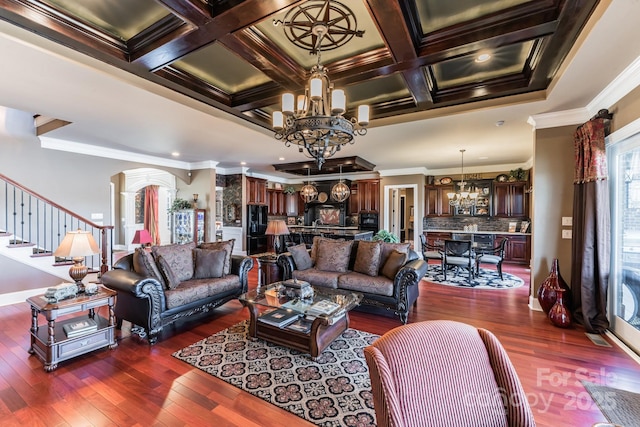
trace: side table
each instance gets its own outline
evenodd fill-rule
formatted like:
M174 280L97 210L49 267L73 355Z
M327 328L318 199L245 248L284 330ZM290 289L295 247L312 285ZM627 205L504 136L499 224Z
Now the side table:
M59 362L70 359L107 346L111 349L117 348L114 331L115 323L114 307L116 292L99 285L97 293L92 295L80 294L74 298L63 300L56 303L49 303L43 294L28 298L27 302L31 305L32 317L32 324L30 329L31 341L29 353L37 355L44 363L44 371L50 372L56 369ZM97 329L69 338L64 331L64 325L88 318L95 320ZM95 308L108 306L108 319L95 314ZM64 319L64 321L56 322L60 316L87 311L87 314ZM47 321L47 328L38 326L38 317L41 313Z
M266 255L257 258L258 262L259 270L259 286L265 286L282 280L281 270L277 263L277 255Z

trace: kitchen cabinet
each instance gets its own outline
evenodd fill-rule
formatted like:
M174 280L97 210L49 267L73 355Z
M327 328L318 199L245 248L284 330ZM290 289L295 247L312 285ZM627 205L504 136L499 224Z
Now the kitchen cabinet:
M247 204L256 205L267 205L267 180L263 179L250 177L246 177L247 189Z
M278 189L267 189L267 197L268 215L281 216L287 216L285 200L285 195L283 191Z
M298 192L292 193L285 193L285 208L287 216L298 216L300 211L299 207L301 199ZM303 202L302 213L304 210L304 204Z
M192 242L199 244L206 241L206 220L205 209L192 209L188 210L184 210L174 211L172 214L172 243L177 243L182 244Z
M449 199L446 193L454 192L454 185L425 185L425 216L430 217L452 216L454 212L454 208L449 203Z
M350 187L349 208L349 214L359 214L360 210L360 206L359 189L357 181L353 181Z
M529 214L528 199L528 193L526 193L527 182L521 181L516 182L494 183L493 188L493 215L497 217L527 218Z
M380 179L372 179L370 180L358 180L357 183L359 212L379 212L380 208Z
M530 251L530 236L526 235L495 235L495 246L498 247L504 238L508 238L508 242L505 246L505 251L504 262L508 263L529 265L531 256Z

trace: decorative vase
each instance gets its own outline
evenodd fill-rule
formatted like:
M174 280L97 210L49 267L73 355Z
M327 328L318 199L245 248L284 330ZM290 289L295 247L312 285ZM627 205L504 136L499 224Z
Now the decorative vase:
M556 301L556 289L562 289L566 292L564 296L566 306L570 309L570 304L571 298L570 289L560 274L559 269L558 258L553 258L552 267L548 276L541 285L538 290L538 300L545 314L548 314Z
M571 316L570 312L568 308L564 302L564 295L566 291L561 288L555 289L556 295L556 302L550 310L548 316L551 322L556 326L562 328L566 328L570 327L571 323Z

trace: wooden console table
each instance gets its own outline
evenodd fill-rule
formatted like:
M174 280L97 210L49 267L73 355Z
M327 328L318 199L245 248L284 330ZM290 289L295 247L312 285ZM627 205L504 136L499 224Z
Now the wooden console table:
M107 346L111 349L117 348L114 332L115 321L114 308L116 292L99 285L99 291L92 295L80 294L74 298L63 300L56 303L49 303L43 294L28 298L27 302L31 305L32 317L32 324L30 329L31 341L29 353L37 355L44 363L44 371L50 372L56 369L59 362L70 359ZM88 318L93 319L97 324L97 329L71 338L67 337L63 328L64 324ZM107 319L95 314L95 308L108 306L109 312ZM56 322L60 316L87 311L87 314L69 318L65 317L63 321ZM47 321L47 327L39 328L38 319L39 314L43 315Z

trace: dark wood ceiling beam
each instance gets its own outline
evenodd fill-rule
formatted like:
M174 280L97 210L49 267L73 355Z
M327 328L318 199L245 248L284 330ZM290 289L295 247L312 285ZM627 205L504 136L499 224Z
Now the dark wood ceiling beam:
M225 35L240 30L264 19L270 15L276 13L280 10L300 2L300 0L245 0L236 6L213 18L203 26L183 36L170 41L159 47L137 58L136 62L145 66L148 70L153 71L170 64L187 54L211 43Z
M458 104L468 102L472 102L496 97L497 96L506 96L529 91L529 76L527 72L514 75L496 78L480 83L470 84L435 90L433 96L434 102L436 106L445 106L451 104Z
M174 13L183 19L197 27L203 26L212 19L210 9L203 3L199 0L156 0Z
M165 67L162 69L157 71L155 74L163 78L171 81L183 88L191 90L207 97L210 99L223 104L227 106L231 106L231 96L223 91L184 71L171 67Z
M407 28L405 20L399 2L393 2L386 0L367 0L368 7L374 21L379 29L384 40L391 52L392 56L396 62L400 62L409 61L415 59L417 55L413 40Z
M402 72L405 81L409 90L413 96L416 104L420 108L426 108L432 104L432 99L427 80L422 68L406 70Z

